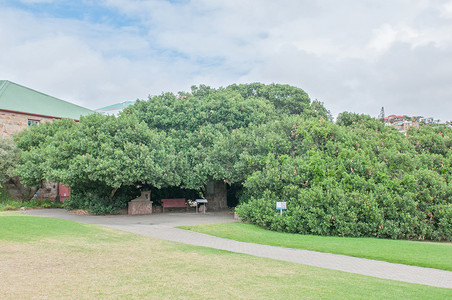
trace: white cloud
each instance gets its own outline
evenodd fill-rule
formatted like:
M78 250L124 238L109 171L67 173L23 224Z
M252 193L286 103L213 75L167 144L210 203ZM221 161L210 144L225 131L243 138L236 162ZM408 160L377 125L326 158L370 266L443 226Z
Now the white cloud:
M380 27L373 31L373 35L367 46L368 49L375 51L374 60L386 52L391 50L392 46L397 43L406 43L410 45L412 50L418 47L423 47L432 44L435 48L446 49L452 44L452 35L449 33L452 32L452 25L446 25L416 29L413 27L404 24L393 26L389 24L384 24Z
M404 114L427 114L443 119L450 119L452 91L446 78L452 78L452 41L451 2L409 1L270 1L216 1L198 0L174 2L159 0L146 1L104 0L97 9L106 9L117 14L102 24L102 18L95 23L87 19L53 16L51 12L38 14L0 6L0 78L12 80L53 95L92 108L169 91L187 90L193 84L205 84L216 86L247 82L288 83L305 89L312 97L324 102L334 115L345 110L377 115L382 105L389 112ZM116 19L122 22L116 24L111 21Z
M374 31L374 36L370 42L369 43L369 47L374 49L378 52L384 52L388 50L392 45L393 43L397 41L397 32L392 26L388 24L384 24L379 28Z
M452 1L450 1L448 2L443 4L440 8L440 13L441 17L446 18L452 18Z

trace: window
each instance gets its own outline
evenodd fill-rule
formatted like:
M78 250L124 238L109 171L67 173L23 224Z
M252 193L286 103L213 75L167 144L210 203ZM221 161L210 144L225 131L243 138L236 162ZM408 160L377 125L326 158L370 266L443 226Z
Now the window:
M40 121L38 120L36 120L28 119L28 126L37 125L38 125Z

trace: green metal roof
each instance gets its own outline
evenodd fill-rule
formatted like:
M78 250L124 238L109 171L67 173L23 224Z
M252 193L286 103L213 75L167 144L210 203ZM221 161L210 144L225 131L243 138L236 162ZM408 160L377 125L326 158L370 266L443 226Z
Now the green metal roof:
M119 103L104 107L95 110L98 111L105 111L112 110L121 109L134 104L137 101L135 100L133 101L126 101Z
M6 80L0 80L0 109L27 113L60 118L67 118L79 120L81 115L82 116L91 114L96 112L91 110L42 93Z

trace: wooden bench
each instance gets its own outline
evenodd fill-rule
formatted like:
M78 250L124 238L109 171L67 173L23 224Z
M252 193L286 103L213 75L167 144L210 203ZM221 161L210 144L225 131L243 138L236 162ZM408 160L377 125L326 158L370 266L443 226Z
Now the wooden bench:
M163 214L165 212L165 208L184 207L185 207L186 213L188 210L188 206L186 203L186 199L184 198L174 198L170 199L161 199L162 209Z

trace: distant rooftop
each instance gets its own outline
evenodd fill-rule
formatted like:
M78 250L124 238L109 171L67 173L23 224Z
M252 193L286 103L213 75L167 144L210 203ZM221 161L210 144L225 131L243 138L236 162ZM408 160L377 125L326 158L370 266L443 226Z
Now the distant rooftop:
M96 112L91 110L45 94L21 85L5 80L0 80L0 110L5 110L32 114L58 118L66 118L78 120L83 116L91 114Z
M95 110L97 111L103 111L114 110L124 108L128 106L132 105L137 101L135 100L133 101L126 101L119 103L108 106L101 108Z
M126 101L119 103L118 103L104 107L95 110L98 112L105 114L111 114L116 115L120 112L125 108L129 106L134 104L137 101L135 100L131 101Z

